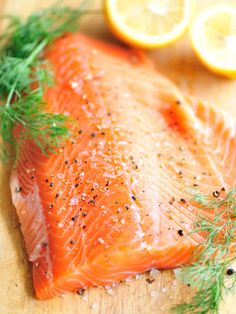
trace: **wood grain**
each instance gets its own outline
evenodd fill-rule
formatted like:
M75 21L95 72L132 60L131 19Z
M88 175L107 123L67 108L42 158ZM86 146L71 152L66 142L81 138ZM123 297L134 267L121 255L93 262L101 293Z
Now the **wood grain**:
M145 279L145 275L141 278L121 284L110 291L113 295L108 294L104 289L96 288L86 290L84 297L74 294L48 301L38 301L34 297L30 267L27 261L24 244L21 234L17 217L11 201L8 181L11 168L0 164L0 282L0 314L116 314L167 314L172 305L187 300L191 293L191 288L180 285L175 279L174 273L170 271L160 272L154 283L148 284ZM236 87L236 81L225 79L212 74L199 63L192 50L187 37L173 46L149 53L156 63L157 69L173 80L186 93L199 98L205 99L214 104L222 107L232 114L236 115L236 101L235 97ZM54 1L48 0L0 0L0 16L4 13L19 14L26 16L35 10L49 5ZM105 26L102 15L93 15L93 21L91 26L91 15L82 22L81 29L90 35L100 37L110 41L114 40ZM235 314L236 310L233 306L234 302L232 295L222 307L222 314ZM206 6L221 1L211 0L199 0L199 10ZM98 8L102 5L99 0L93 5ZM78 1L66 1L74 6ZM230 2L236 4L236 0L220 2Z

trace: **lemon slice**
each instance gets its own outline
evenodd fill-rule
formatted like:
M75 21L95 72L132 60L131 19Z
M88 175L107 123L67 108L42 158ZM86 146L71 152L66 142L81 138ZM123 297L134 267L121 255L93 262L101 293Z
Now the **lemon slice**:
M217 73L230 77L236 77L236 6L228 5L217 5L208 8L198 15L192 25L190 33L193 46L194 49L201 60L207 67Z
M144 48L152 48L165 46L174 42L184 34L188 27L192 16L195 0L105 0L105 15L111 29L116 36L125 42L134 46L138 46Z

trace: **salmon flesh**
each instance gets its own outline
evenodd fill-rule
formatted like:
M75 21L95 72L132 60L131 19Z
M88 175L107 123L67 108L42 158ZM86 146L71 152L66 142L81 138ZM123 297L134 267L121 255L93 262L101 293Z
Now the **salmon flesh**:
M194 249L203 239L201 234L184 235L190 232L199 209L189 203L188 188L198 188L204 195L224 187L225 191L235 185L236 175L235 159L236 149L235 124L225 113L198 102L189 102L176 86L157 72L154 66L143 53L109 44L78 34L68 34L56 41L46 52L46 57L52 65L55 73L55 84L44 92L48 112L67 114L77 122L72 124L72 136L57 153L46 157L33 142L29 141L24 142L18 159L13 169L10 182L13 201L20 221L29 259L32 264L33 280L37 299L49 299L83 287L109 285L153 268L166 269L189 263Z

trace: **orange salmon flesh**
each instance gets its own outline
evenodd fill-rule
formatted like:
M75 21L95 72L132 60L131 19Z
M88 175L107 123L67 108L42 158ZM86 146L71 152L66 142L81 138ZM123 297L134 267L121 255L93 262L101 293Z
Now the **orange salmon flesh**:
M158 73L153 65L144 54L89 38L81 34L68 34L59 39L47 50L46 57L53 66L55 74L55 84L44 92L48 111L68 115L77 122L72 124L73 135L56 154L46 156L30 141L24 142L18 159L13 169L10 182L13 202L18 214L32 268L35 292L38 299L49 299L83 287L109 285L153 268L168 269L189 263L194 249L203 239L201 234L184 235L190 232L199 209L189 203L188 188L197 188L206 195L224 187L226 192L235 185L236 175L235 159L236 149L235 125L229 116L204 104L188 100L172 83Z

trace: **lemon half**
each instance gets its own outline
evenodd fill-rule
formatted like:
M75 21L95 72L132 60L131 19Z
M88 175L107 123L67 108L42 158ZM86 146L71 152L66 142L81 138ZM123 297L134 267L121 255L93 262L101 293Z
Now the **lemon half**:
M105 15L112 32L121 40L131 45L146 48L152 48L165 46L174 42L184 34L188 27L194 10L194 0L105 0Z
M236 76L236 6L228 5L216 5L205 10L197 16L192 25L190 33L193 46L194 49L201 60L208 68L219 74L235 78Z

